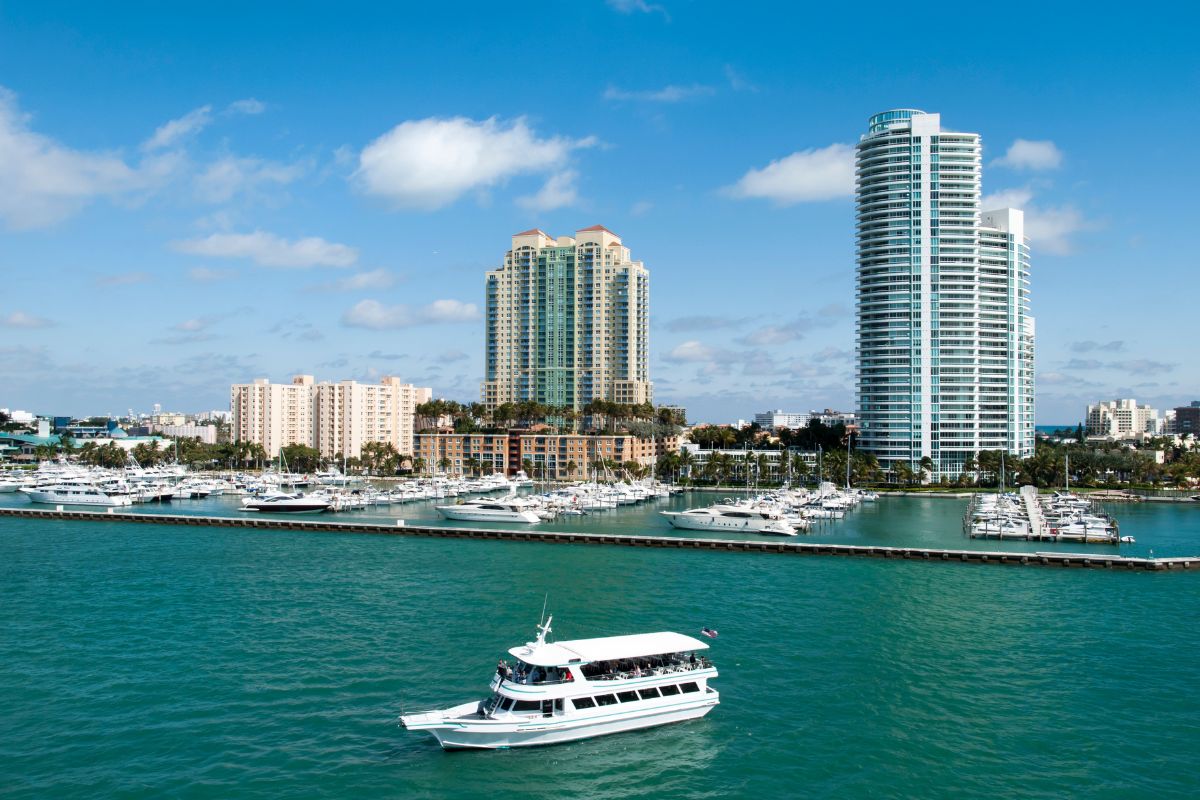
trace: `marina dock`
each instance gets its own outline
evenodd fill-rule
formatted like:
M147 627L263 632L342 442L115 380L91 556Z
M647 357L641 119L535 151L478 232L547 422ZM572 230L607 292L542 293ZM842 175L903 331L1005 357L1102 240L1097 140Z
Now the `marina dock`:
M257 530L285 530L321 533L355 533L457 539L599 545L774 554L838 556L996 565L1066 567L1136 571L1200 571L1200 557L1172 557L1148 558L1061 552L1039 552L1033 553L912 547L871 546L765 540L735 540L652 535L637 535L501 529L459 528L406 524L402 521L389 525L376 523L246 517L149 514L115 510L101 511L18 508L0 508L0 517L91 522L129 522L156 525L235 528Z

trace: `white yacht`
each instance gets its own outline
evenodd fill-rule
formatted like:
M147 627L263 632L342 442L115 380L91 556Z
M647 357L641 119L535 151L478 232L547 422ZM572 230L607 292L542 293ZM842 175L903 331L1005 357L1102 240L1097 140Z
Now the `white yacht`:
M531 524L540 522L541 518L534 505L514 497L496 500L484 499L476 499L465 501L453 505L435 506L441 517L452 520L484 522L513 522Z
M48 504L98 506L109 507L120 507L132 505L132 500L128 494L110 494L93 485L81 483L61 483L32 487L24 487L19 490L26 494L32 502Z
M681 511L666 511L660 512L674 528L689 530L702 530L760 532L779 535L782 527L790 527L780 513L773 511L728 505L718 505Z
M491 682L492 695L481 701L473 701L442 710L402 715L401 722L410 731L429 731L445 749L473 748L486 749L552 744L704 717L719 701L719 693L707 684L719 674L714 666L696 653L709 647L698 640L674 631L546 643L552 617L539 627L536 640L508 651L517 661L512 667L501 664Z
M279 513L322 513L330 508L330 501L324 497L312 496L306 496L302 493L294 494L279 492L269 492L262 496L242 498L242 511L249 511Z

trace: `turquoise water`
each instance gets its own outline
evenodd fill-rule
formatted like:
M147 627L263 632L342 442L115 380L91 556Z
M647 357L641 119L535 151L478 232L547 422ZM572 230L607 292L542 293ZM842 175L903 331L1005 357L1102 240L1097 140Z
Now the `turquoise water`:
M841 520L816 521L809 532L793 540L849 544L1036 552L1052 550L1133 556L1200 556L1200 504L1111 504L1106 509L1119 520L1121 534L1134 536L1136 543L1117 546L973 539L963 536L961 520L969 502L963 498L933 495L904 497L886 496L874 503L865 503ZM706 505L729 496L720 492L697 492L584 516L563 516L529 529L630 534L671 535L693 538L763 538L754 533L683 531L674 530L659 512ZM452 499L372 508L361 511L298 517L345 522L368 522L394 525L398 519L414 524L472 528L511 528L523 526L506 523L457 522L441 519L435 506L456 502ZM272 515L241 513L239 497L223 495L211 498L134 506L131 511L148 514L182 514L268 517ZM0 505L30 505L23 494L0 494ZM276 518L297 517L284 514Z
M659 797L1192 797L1200 787L1198 575L1015 568L390 537L2 519L0 525L0 793L8 797L575 797L620 799ZM430 738L397 728L398 713L483 696L497 656L531 636L547 592L560 639L665 629L692 632L707 624L722 630L712 649L723 703L702 721L543 749L444 754ZM894 499L844 525L863 525L878 513L882 530L956 523L960 507L945 500ZM1196 532L1197 508L1142 505L1140 523Z

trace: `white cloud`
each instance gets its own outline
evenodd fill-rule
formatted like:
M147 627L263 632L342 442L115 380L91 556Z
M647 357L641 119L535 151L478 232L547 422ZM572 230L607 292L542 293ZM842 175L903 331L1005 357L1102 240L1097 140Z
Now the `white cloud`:
M0 327L27 329L33 329L49 327L55 324L50 320L32 315L18 310L10 313L6 315L0 316Z
M211 121L211 106L205 105L189 112L182 117L171 120L159 127L151 137L142 144L142 149L146 151L154 151L170 147L208 126Z
M566 170L550 176L540 190L533 195L518 198L517 202L521 207L534 211L547 211L573 205L578 201L578 195L575 183L579 174L573 170Z
M247 258L263 266L287 268L304 268L317 266L348 267L354 264L358 255L357 250L347 245L329 242L319 237L308 237L292 241L267 232L256 231L248 234L218 233L202 238L173 242L172 246L176 251L194 255L223 258Z
M138 168L131 167L116 155L72 150L45 136L32 131L29 126L30 118L19 110L15 94L0 86L0 218L9 229L28 229L50 225L64 219L97 197L118 195L148 188L163 178L174 166L174 160L166 157L145 160Z
M828 200L852 195L854 190L854 150L850 145L832 144L827 147L804 150L772 162L761 169L751 169L735 184L725 189L726 194L739 198L766 198L779 205L787 205L799 202Z
M803 337L805 333L813 327L812 322L806 318L800 317L790 322L778 325L770 325L764 326L738 339L741 344L758 346L777 345L797 340Z
M626 90L613 86L607 87L603 94L603 99L611 101L634 101L668 103L675 103L699 97L712 95L715 91L713 87L699 84L692 84L687 86L673 85L668 85L659 89L647 90Z
M1053 141L1035 141L1020 139L1016 139L1003 157L993 160L993 164L999 166L1006 166L1014 169L1035 171L1056 169L1061 166L1062 158L1062 153Z
M251 115L255 115L263 113L266 108L265 104L258 100L253 98L248 98L232 102L227 108L228 113L233 113Z
M635 216L636 217L644 215L653 209L654 205L652 202L645 200L641 200L634 203L631 207L629 212L631 216Z
M1059 255L1067 255L1073 251L1072 237L1076 234L1098 228L1096 221L1089 220L1075 207L1068 205L1054 207L1037 205L1034 201L1034 192L1030 186L999 191L982 198L982 209L987 210L1009 207L1022 209L1025 213L1025 233L1035 251Z
M196 188L198 196L206 202L221 203L230 200L236 193L252 191L265 184L286 185L303 176L308 168L302 164L284 164L252 158L241 158L233 156L225 156L210 164L207 169L196 177Z
M985 196L981 199L981 208L986 211L995 209L1010 208L1024 209L1028 207L1033 197L1033 191L1027 187L1002 190Z
M427 324L470 322L479 319L480 313L477 305L452 299L441 299L422 307L414 309L406 305L386 306L374 300L363 300L346 311L342 317L342 324L348 327L356 327L378 330L404 328Z
M453 202L469 191L496 185L515 175L560 170L573 150L594 145L597 141L591 137L579 140L562 137L538 138L522 117L508 124L493 118L477 121L462 117L449 118L429 118L404 122L370 143L359 155L359 167L354 176L364 192L384 198L398 208L437 209Z
M646 0L606 0L606 4L611 8L618 12L623 14L644 13L660 13L669 20L669 15L663 6L646 2Z
M1078 209L1070 206L1039 208L1032 207L1027 209L1025 229L1032 247L1055 255L1065 255L1073 252L1073 243L1071 238L1075 233L1096 229L1096 224L1086 219Z
M721 352L697 340L688 340L671 349L664 357L665 361L672 363L706 363L718 360L721 356Z
M758 87L746 80L732 65L726 64L724 67L724 73L731 89L738 92L745 91L756 93L759 91Z

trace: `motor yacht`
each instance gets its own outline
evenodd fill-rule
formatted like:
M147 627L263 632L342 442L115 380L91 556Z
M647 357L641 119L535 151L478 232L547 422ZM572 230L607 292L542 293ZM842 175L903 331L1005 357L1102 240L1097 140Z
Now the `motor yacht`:
M710 661L696 654L709 646L701 641L673 631L554 642L546 642L553 617L538 627L536 640L507 651L517 662L511 667L502 662L491 680L491 696L444 709L403 715L400 719L406 730L430 732L444 749L488 749L553 744L703 717L719 703L719 693L708 684L719 674Z
M436 506L436 510L443 518L451 520L483 522L512 522L530 524L539 523L542 519L534 505L514 497L496 500L478 499L463 501L453 505Z
M688 530L708 530L779 533L780 525L787 524L780 513L768 510L717 504L713 506L692 509L685 511L664 511L660 512L674 528Z
M328 510L330 506L328 499L316 496L306 496L302 493L292 494L280 492L269 492L260 496L242 498L242 511L280 513L320 513Z
M110 494L93 485L81 483L61 483L32 487L24 487L20 489L32 502L48 504L77 505L111 507L132 506L132 500L128 494Z

